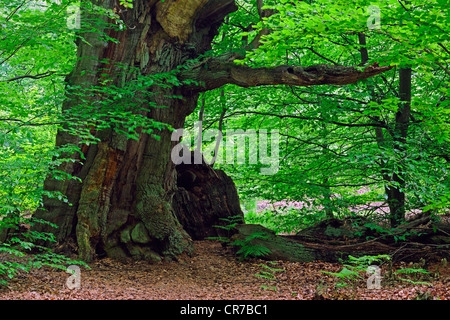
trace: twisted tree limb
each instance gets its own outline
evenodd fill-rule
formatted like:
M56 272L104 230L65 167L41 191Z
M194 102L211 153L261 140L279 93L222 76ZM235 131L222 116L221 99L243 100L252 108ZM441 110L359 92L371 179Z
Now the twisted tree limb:
M322 85L345 85L353 83L363 79L366 79L391 69L391 66L379 66L377 65L369 66L362 70L357 68L338 65L319 64L306 67L284 65L273 67L264 67L254 68L243 65L239 65L232 61L228 60L223 61L221 57L210 59L208 62L198 65L194 68L184 71L181 75L181 80L194 80L197 84L190 85L187 89L194 91L201 92L215 89L227 84L234 84L243 87L253 87L267 85L286 85L299 86Z

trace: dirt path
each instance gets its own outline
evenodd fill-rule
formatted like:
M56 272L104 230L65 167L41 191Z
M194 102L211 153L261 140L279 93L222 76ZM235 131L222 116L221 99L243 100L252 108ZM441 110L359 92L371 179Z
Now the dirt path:
M172 300L176 299L195 300L212 299L255 300L270 299L274 300L299 299L413 299L421 292L428 291L434 299L450 300L450 268L437 265L428 268L440 272L438 280L432 281L432 285L415 285L407 283L384 284L380 290L367 289L365 279L359 281L354 292L349 288L337 290L334 285L336 280L333 276L322 273L321 271L338 272L343 267L339 264L317 262L309 263L292 263L280 261L273 265L266 261L258 260L240 262L216 241L196 241L196 249L192 257L185 257L176 262L162 262L155 264L144 262L121 263L108 259L103 259L91 264L91 270L81 269L81 289L70 290L65 284L69 274L63 271L43 268L21 275L0 291L0 300L34 299L56 300L65 299L114 300L122 299L143 300ZM263 271L271 273L275 276L272 281L255 275ZM262 264L285 271L271 271Z

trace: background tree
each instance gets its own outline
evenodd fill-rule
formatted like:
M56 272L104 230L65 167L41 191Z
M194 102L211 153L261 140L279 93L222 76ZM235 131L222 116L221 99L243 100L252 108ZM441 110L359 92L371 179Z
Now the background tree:
M41 205L44 196L58 198L65 202L65 196L57 192L53 193L43 190L43 181L49 175L56 179L67 179L67 174L53 169L63 162L71 160L61 157L55 158L63 152L73 152L73 146L64 146L58 149L54 149L54 138L58 125L62 120L60 116L60 106L64 98L64 76L71 71L76 51L73 34L66 27L66 8L71 4L67 0L59 5L49 1L1 1L0 5L0 87L2 92L0 114L0 251L11 259L2 259L0 266L0 283L14 276L18 271L41 266L42 264L55 265L75 262L55 254L38 244L38 240L55 241L51 232L26 232L30 226L45 222L33 217L32 212ZM36 255L24 256L32 250ZM19 261L14 256L23 257Z

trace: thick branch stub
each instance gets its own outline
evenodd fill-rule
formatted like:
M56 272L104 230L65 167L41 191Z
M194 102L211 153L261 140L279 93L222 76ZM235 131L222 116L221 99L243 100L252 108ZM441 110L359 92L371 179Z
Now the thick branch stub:
M199 19L195 23L200 27L207 25L212 25L220 22L229 14L238 10L238 8L234 0L210 0L201 10L198 15Z

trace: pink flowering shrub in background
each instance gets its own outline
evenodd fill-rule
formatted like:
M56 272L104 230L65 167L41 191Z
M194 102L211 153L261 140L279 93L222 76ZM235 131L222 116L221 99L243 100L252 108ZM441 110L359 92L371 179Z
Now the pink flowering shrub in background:
M251 205L244 209L247 223L259 223L277 232L284 232L291 233L302 229L322 219L326 218L324 203L324 199L316 199L300 201L284 199L277 201L264 200L260 199L253 199ZM334 216L339 218L343 215L352 215L359 214L371 217L379 221L387 219L390 212L386 201L383 201L384 193L379 190L373 190L367 187L363 187L359 189L350 191L345 194L332 194L330 198ZM407 213L407 218L422 211L420 210L412 210Z

